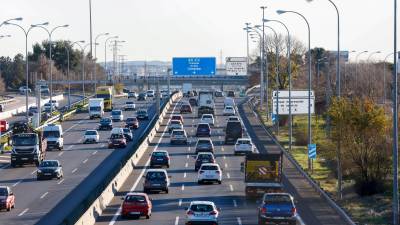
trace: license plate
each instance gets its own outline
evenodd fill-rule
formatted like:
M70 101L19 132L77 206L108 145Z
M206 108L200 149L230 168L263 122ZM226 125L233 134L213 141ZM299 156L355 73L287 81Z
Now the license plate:
M44 173L44 175L48 175L47 176L51 175L51 173Z
M164 159L157 159L157 161L162 161Z
M28 160L28 158L22 158L22 160Z
M128 214L133 215L139 215L141 213L139 212L131 212Z
M265 192L262 190L257 190L258 195L259 194L263 194Z
M162 186L159 184L153 184L153 186Z
M212 178L214 176L210 175L206 175L207 178Z

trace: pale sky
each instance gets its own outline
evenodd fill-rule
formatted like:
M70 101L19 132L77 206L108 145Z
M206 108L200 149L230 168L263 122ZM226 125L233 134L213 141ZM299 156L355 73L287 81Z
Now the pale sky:
M173 56L216 56L218 61L221 49L224 56L246 56L246 35L243 29L245 21L260 25L262 13L260 6L267 6L266 18L273 19L278 19L287 24L292 34L306 44L307 36L305 23L301 18L293 14L278 15L274 12L278 9L293 10L300 12L309 20L311 28L311 45L336 50L336 12L328 0L315 0L310 3L304 0L125 0L92 0L93 8L93 25L94 35L105 32L120 36L120 40L125 40L120 54L125 55L127 60L157 60L170 61ZM375 55L373 59L382 59L393 50L393 0L335 0L341 14L342 50L371 51L382 51L382 54ZM50 22L49 28L59 25L70 24L69 28L56 30L52 39L84 40L89 41L89 21L88 0L1 0L1 7L0 22L10 18L23 16L24 20L18 23L26 27L33 23ZM19 52L24 53L25 49L24 35L17 27L3 25L0 29L0 35L9 34L13 37L0 39L0 55L13 56ZM29 45L47 38L46 33L40 29L34 29L29 36ZM104 37L102 37L98 49L99 62L104 60ZM278 25L270 24L283 34L283 29ZM364 54L360 59L368 58L368 54ZM111 60L111 52L106 56ZM350 58L356 57L354 52ZM252 43L252 48L257 47Z

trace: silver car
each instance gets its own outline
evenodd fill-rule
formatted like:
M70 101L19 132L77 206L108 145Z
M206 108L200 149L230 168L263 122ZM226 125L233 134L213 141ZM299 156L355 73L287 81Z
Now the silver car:
M195 223L193 224L202 223L207 223L218 224L218 219L220 211L213 202L209 201L192 201L190 204L189 208L186 209L186 224L190 224Z

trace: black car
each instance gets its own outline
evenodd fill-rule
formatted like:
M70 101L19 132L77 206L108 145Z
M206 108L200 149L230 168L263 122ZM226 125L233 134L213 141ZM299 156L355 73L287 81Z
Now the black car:
M198 104L197 99L195 98L190 98L189 100L189 104L192 106L197 106Z
M216 91L214 94L215 97L224 97L224 95L222 91Z
M145 120L149 119L148 113L146 109L139 109L136 114L137 114L136 117L136 118L141 120Z
M133 134L130 128L123 128L124 135L126 139L127 142L128 140L128 142L133 140Z
M198 171L202 164L205 163L215 163L215 159L213 154L212 153L202 152L197 155L195 163L195 171Z
M211 137L211 129L209 124L207 123L202 123L198 124L196 132L196 137Z
M50 179L54 178L61 179L63 176L62 166L58 160L43 160L39 165L37 171L37 180L46 179Z
M229 121L227 124L225 134L225 144L235 144L237 140L238 139L243 137L243 129L242 125L240 121Z
M196 154L200 152L209 152L213 153L214 151L214 146L211 140L212 139L199 139L196 144L196 146L195 150Z
M152 168L158 166L166 166L168 169L170 166L170 158L168 152L163 150L156 150L151 154L150 163L150 167Z
M112 120L109 118L102 118L100 121L98 129L101 130L111 130L113 127Z
M233 97L234 99L235 95L235 92L233 91L228 91L227 93L227 97Z
M138 96L137 100L140 101L146 101L147 97L147 94L145 93L140 93Z

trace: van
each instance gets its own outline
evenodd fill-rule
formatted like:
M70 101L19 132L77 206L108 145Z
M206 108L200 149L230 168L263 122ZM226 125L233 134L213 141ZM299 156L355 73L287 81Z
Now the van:
M47 141L47 150L52 150L54 149L63 150L64 145L63 144L63 130L61 125L57 124L47 124L43 129L43 136Z

